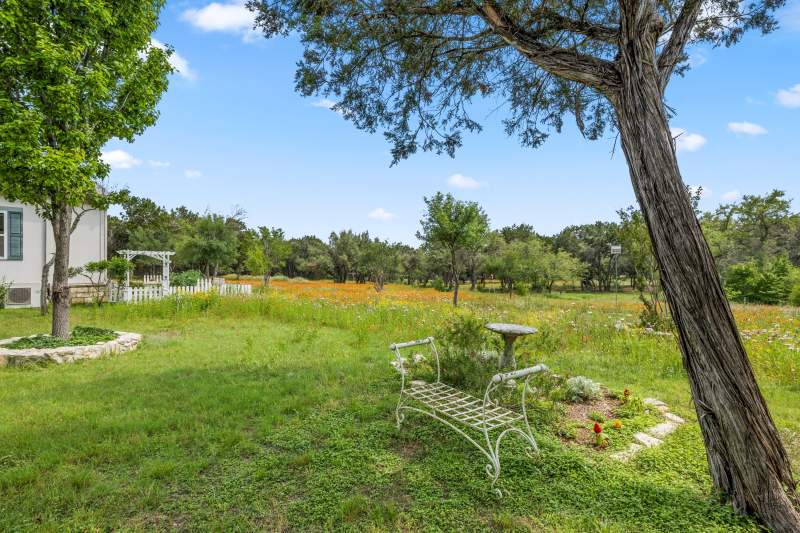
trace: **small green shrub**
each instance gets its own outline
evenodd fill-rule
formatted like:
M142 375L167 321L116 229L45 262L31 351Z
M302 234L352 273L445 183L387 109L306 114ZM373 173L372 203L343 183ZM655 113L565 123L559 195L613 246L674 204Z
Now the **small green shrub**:
M178 273L171 276L170 281L171 286L178 287L192 287L196 286L203 276L202 273L196 270L189 270L184 272Z
M572 402L589 401L599 397L600 391L600 386L590 379L583 376L576 376L567 380L565 384L565 389L566 399Z
M431 285L434 289L440 292L449 292L450 289L441 278L435 278L431 284Z
M634 396L628 396L623 398L623 403L614 410L617 417L622 418L632 418L644 414L645 410L644 404L641 398Z
M639 315L640 325L644 328L650 328L656 331L672 331L674 328L674 323L666 306L663 302L657 301L653 301L640 294L640 300L644 306Z
M69 346L84 346L117 339L117 334L112 330L102 328L83 326L79 326L74 328L69 338L65 339L56 338L49 335L37 335L20 339L5 346L5 348L14 349L32 349L53 348Z
M605 423L606 420L604 415L598 411L593 411L588 414L589 419L593 421L601 424Z
M0 309L3 309L5 307L8 295L11 285L11 283L5 281L5 278L0 278Z
M444 380L454 385L477 390L485 386L489 373L495 367L484 362L483 358L488 341L488 332L485 328L482 320L471 314L457 314L450 319L436 335L442 362L442 372Z
M514 286L513 291L517 296L526 296L530 293L529 289L526 285L522 284L518 284Z
M484 321L471 314L458 314L453 317L445 326L438 336L445 351L461 351L466 353L472 357L476 357L483 349L487 345L488 337L488 332L485 328Z

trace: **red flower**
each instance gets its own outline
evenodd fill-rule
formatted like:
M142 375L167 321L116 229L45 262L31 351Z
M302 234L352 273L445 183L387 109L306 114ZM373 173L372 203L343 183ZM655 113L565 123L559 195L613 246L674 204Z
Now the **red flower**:
M630 396L630 390L626 388L623 393L626 398Z
M602 432L602 429L600 425L596 422L595 421L594 427L593 429L596 434L598 434Z

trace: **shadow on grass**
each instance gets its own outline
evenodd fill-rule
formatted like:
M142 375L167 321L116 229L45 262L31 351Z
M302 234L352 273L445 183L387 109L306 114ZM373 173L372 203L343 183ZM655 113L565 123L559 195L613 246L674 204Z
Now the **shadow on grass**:
M398 382L387 370L374 372L375 358L332 357L315 359L255 357L221 365L208 355L194 367L176 356L183 368L148 368L146 360L115 365L113 360L86 363L61 374L44 369L41 376L21 376L28 385L47 377L29 390L3 394L0 434L0 529L19 524L116 528L134 524L146 528L174 524L189 528L317 529L343 527L474 529L488 528L622 531L722 529L751 529L755 526L710 499L701 442L694 428L677 432L661 450L650 450L629 466L586 452L567 449L547 434L538 435L544 451L536 460L527 459L519 442L504 441L501 486L509 497L495 500L483 470L483 456L457 435L428 419L409 417L401 432L394 427L393 410ZM168 347L148 356L170 357Z

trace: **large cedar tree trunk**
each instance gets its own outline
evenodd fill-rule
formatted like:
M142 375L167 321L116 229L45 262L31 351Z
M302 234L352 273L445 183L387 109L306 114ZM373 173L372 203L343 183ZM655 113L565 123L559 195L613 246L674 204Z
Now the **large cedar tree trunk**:
M630 34L618 61L623 86L614 101L622 143L635 193L647 223L667 299L679 334L679 343L707 453L713 486L729 499L738 513L758 515L773 531L800 531L800 515L797 510L795 486L788 457L756 381L710 251L692 207L680 174L653 58L655 45L651 37Z
M55 254L53 266L52 300L53 304L52 327L52 336L66 339L69 335L69 311L70 307L69 270L70 240L73 211L68 205L61 205L54 209L52 224L55 244Z

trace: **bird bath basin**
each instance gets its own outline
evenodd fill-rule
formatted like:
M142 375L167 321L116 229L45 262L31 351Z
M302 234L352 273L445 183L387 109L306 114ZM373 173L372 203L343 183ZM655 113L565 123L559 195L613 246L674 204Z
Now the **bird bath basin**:
M504 351L499 362L500 369L511 366L516 367L516 362L514 348L514 344L517 338L523 336L536 333L538 329L531 327L517 324L497 323L490 323L485 325L486 328L501 335L504 339L505 345Z

